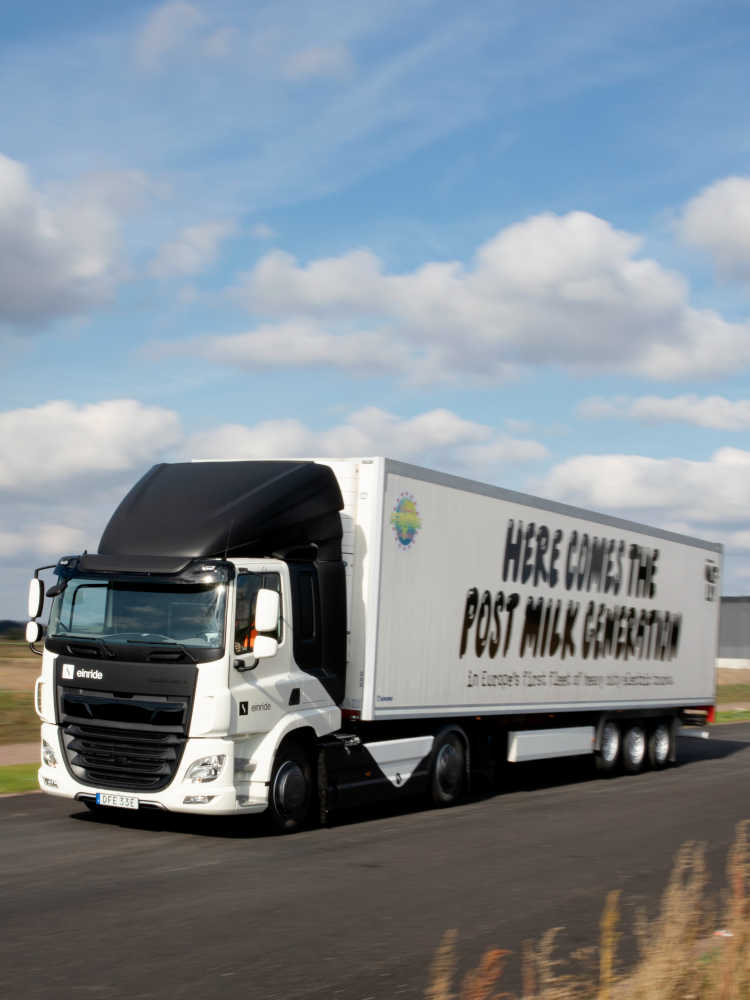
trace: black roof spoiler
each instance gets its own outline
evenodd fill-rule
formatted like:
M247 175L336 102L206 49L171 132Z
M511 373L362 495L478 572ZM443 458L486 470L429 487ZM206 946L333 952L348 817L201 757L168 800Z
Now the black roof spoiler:
M341 560L341 511L344 502L332 468L311 461L210 461L156 465L136 483L114 512L102 536L96 558L113 557L122 571L124 558L132 559L135 573L138 558L148 557L140 572L179 572L179 566L194 558L281 555L304 546L315 546L318 561ZM161 569L146 569L147 564Z

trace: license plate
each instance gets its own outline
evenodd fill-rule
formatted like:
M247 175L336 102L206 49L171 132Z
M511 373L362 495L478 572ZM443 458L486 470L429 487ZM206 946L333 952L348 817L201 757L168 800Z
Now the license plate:
M97 805L120 808L131 809L139 809L139 801L137 797L110 793L96 793L96 801Z

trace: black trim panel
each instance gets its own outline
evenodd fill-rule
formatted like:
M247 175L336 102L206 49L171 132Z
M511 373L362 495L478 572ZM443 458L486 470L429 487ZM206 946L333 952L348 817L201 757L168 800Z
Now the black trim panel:
M56 683L61 686L96 691L138 692L142 694L178 695L192 698L197 680L197 669L193 664L176 663L164 664L107 660L85 660L67 656L63 653L57 656L55 671Z
M86 661L60 656L56 664L56 712L61 731L65 765L72 777L83 785L143 793L159 791L169 785L177 771L187 741L198 671L194 665L176 664L166 666L159 664Z

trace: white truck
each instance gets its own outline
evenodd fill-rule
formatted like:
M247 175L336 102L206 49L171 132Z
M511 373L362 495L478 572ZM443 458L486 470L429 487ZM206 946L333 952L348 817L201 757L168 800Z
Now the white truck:
M450 805L480 776L496 775L502 764L591 753L602 773L663 767L674 759L676 730L688 719L712 721L722 546L382 458L345 460L194 462L156 465L134 486L109 520L96 553L64 557L56 565L48 627L39 622L46 591L37 569L30 587L27 637L33 648L45 637L34 702L41 721L40 789L90 806L213 814L266 813L275 828L287 832L339 805L423 792L437 805Z

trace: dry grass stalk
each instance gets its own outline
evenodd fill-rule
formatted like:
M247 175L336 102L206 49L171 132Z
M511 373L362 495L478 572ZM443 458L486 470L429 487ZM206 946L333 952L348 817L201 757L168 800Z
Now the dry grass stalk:
M739 823L727 863L728 894L720 935L710 933L715 926L706 898L707 874L704 845L686 843L678 853L657 917L650 921L640 913L635 929L640 949L640 961L628 974L618 977L615 970L619 892L610 892L600 921L599 988L586 979L558 972L562 962L554 958L555 943L560 927L546 932L537 944L524 942L522 960L522 1000L726 1000L750 1000L750 847L750 820ZM485 952L477 967L465 976L459 997L452 991L456 967L457 930L446 931L431 966L429 985L424 996L429 1000L509 1000L512 994L492 992L503 973L509 952L495 948Z
M475 969L468 972L463 981L461 993L461 1000L504 1000L513 996L508 993L497 994L492 992L495 985L502 976L504 970L506 958L512 953L506 950L498 949L488 949L481 958L479 965Z
M700 941L706 936L708 929L704 898L707 876L704 846L688 842L678 852L668 886L664 892L658 917L650 922L641 917L637 930L642 958L635 970L628 975L618 990L618 996L630 1000L683 1000L694 993L696 987L697 957L700 953Z
M611 990L615 980L614 970L617 941L619 936L616 931L619 918L618 902L620 893L616 889L608 893L600 924L600 979L598 1000L610 1000Z
M536 977L535 954L533 943L527 940L523 942L522 963L522 998L532 998L536 996L536 985L537 981Z
M558 970L564 962L554 957L556 939L562 928L554 928L544 934L536 948L528 941L524 946L522 982L523 986L522 1000L583 1000L591 995L591 987L589 983L567 973L561 974Z
M452 929L445 932L433 958L430 969L428 984L425 994L426 1000L456 1000L452 989L456 965L456 944L458 933L456 929Z
M750 993L750 909L747 896L747 886L750 869L747 834L748 820L737 825L735 840L729 852L727 863L727 875L729 894L723 931L729 936L722 937L722 946L718 954L718 968L714 980L719 985L715 1000L744 1000Z

